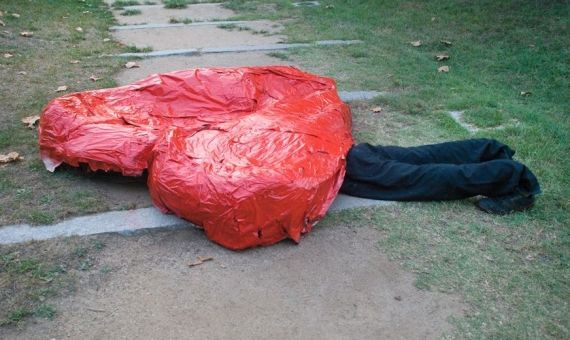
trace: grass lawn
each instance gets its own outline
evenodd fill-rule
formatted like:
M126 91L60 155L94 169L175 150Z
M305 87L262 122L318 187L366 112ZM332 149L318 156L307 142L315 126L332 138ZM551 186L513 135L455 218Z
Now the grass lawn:
M111 76L118 71L124 61L104 56L128 50L112 40L107 30L114 20L103 1L93 0L80 1L74 0L37 0L33 1L5 0L0 3L0 9L5 26L0 28L0 87L0 154L16 151L25 158L21 162L0 166L0 225L22 222L38 224L50 223L69 215L82 214L104 210L132 207L132 203L114 197L94 178L85 177L79 170L63 169L52 174L46 171L38 156L36 131L26 128L20 121L23 117L38 115L49 100L66 92L54 92L60 86L67 86L67 93L85 90L116 86ZM24 37L19 34L24 31L33 31L33 37ZM100 79L96 81L90 80L91 74Z
M305 69L335 77L340 89L389 91L394 94L368 103L353 104L354 134L359 142L411 145L475 137L497 138L517 150L516 157L534 170L544 191L531 211L504 217L491 216L475 210L471 200L453 202L409 203L342 213L326 219L323 224L365 225L381 229L385 236L378 242L384 251L418 274L417 287L460 294L471 307L465 317L452 320L455 330L447 336L466 338L569 338L570 334L570 127L569 35L570 7L567 1L382 1L321 1L321 7L296 9L286 1L276 1L272 6L266 1L234 1L226 6L238 10L241 18L262 18L269 12L273 18L295 18L287 26L286 32L291 42L333 39L360 39L365 43L359 46L296 50L279 54L281 59L292 59ZM463 119L480 130L472 134L450 119L448 111L463 111ZM449 54L449 60L436 61L435 54ZM450 67L449 73L437 73L438 66ZM383 109L382 113L374 113L369 108L380 105ZM410 42L419 40L422 44L415 48Z

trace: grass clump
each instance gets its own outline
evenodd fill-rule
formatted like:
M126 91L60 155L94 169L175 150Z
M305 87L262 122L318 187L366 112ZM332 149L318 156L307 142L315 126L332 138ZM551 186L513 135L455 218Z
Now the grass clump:
M164 8L171 9L182 9L187 7L188 5L188 0L164 0Z
M170 18L169 21L169 23L176 24L178 23L189 24L193 22L193 20L189 18L182 18L184 19L178 18Z
M120 15L125 16L131 16L138 15L142 13L142 11L138 9L127 9L120 13Z
M271 57L286 61L290 59L288 54L283 52L270 52L266 54Z
M127 6L131 6L140 5L140 2L135 0L118 0L114 2L113 1L112 7L116 9L121 9Z

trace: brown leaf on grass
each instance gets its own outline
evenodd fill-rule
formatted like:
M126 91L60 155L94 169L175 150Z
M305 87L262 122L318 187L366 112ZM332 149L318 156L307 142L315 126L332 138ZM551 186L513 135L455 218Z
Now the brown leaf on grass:
M92 13L89 11L84 11L81 13L85 14Z
M378 106L376 107L371 108L371 111L376 113L380 113L382 111L382 107Z
M77 64L81 61L77 60L71 60L70 63L73 64Z
M442 73L446 73L449 72L450 68L449 66L442 66L438 68L438 72Z
M101 79L100 77L96 77L96 76L92 74L89 79L95 82Z
M104 37L103 42L108 42L112 39L109 38L105 38Z
M62 92L67 91L68 87L66 86L60 86L54 91L57 92Z
M21 32L20 31L20 36L25 37L31 37L33 36L33 32L25 31Z
M5 53L4 56L4 58L9 58L13 57L13 55L9 53Z
M11 152L7 154L0 154L0 164L4 164L18 161L23 160L23 157L20 156L19 153L15 152Z
M136 63L137 62L129 61L131 62L127 62L124 66L128 69L133 68L137 68L141 66Z
M409 43L414 47L420 47L422 44L421 40L416 40L418 41L413 41Z
M83 29L80 27L76 27L75 30L79 32L83 32Z
M5 26L5 24L1 19L0 22L0 26Z
M19 70L18 75L27 75L27 72L25 71L20 71Z
M12 15L11 13L12 17L16 18L20 18L20 14L16 13L12 13Z
M35 115L33 116L29 116L22 119L22 123L26 124L28 128L33 129L37 123L39 121L40 117L39 115Z
M189 264L187 265L190 267L192 267L200 265L204 263L205 262L210 261L214 259L213 257L208 257L198 256L196 261Z
M522 96L530 96L532 93L533 92L527 91L521 91L520 94Z
M0 17L3 17L4 15L3 11L0 11Z
M452 42L447 40L440 40L440 44L441 43L447 46L452 46Z
M436 60L439 61L444 61L449 59L451 57L446 53L439 53L435 55Z

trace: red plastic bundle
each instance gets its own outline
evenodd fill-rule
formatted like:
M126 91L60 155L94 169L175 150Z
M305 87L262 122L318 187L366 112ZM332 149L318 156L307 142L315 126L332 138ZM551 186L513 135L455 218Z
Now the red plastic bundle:
M288 237L298 242L302 233L309 232L316 221L322 218L339 190L345 171L345 156L352 143L350 109L338 98L334 80L309 74L292 67L261 67L194 69L154 75L128 86L70 94L53 100L46 108L41 117L39 133L41 156L48 170L52 171L63 162L75 166L85 162L92 170L119 171L128 176L140 175L145 169L149 170L148 184L154 203L164 212L170 211L204 228L209 238L230 249L242 249L258 245L269 245Z

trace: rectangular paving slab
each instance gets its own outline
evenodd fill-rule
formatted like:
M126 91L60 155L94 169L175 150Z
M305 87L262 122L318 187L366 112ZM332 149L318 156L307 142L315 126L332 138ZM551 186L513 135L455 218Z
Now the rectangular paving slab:
M250 52L248 53L225 53L190 56L176 56L144 59L136 62L141 66L138 68L125 69L119 73L115 79L119 85L125 85L146 77L151 74L158 73L164 73L179 70L201 67L226 67L253 66L276 65L295 65L291 62L269 56L266 52Z
M196 48L214 48L238 45L259 45L281 43L286 37L279 35L253 34L253 31L245 30L228 30L212 26L187 26L185 27L162 28L152 29L126 30L116 31L113 34L118 40L127 45L133 45L139 48L151 47L154 51Z
M171 214L164 214L154 207L140 209L108 212L72 218L52 225L34 226L23 224L0 227L0 244L8 244L25 242L35 240L44 240L58 237L79 236L116 232L126 234L147 229L182 228L192 224ZM395 202L364 199L339 194L328 211L332 212L363 207L392 204Z
M141 14L125 16L121 15L124 10L115 10L112 12L120 25L127 25L149 23L169 23L172 18L182 21L186 19L193 21L219 20L229 18L235 15L234 11L224 8L220 3L212 4L206 3L204 4L192 4L183 9L167 9L162 5L146 5L125 7L125 9L136 10L141 11Z

